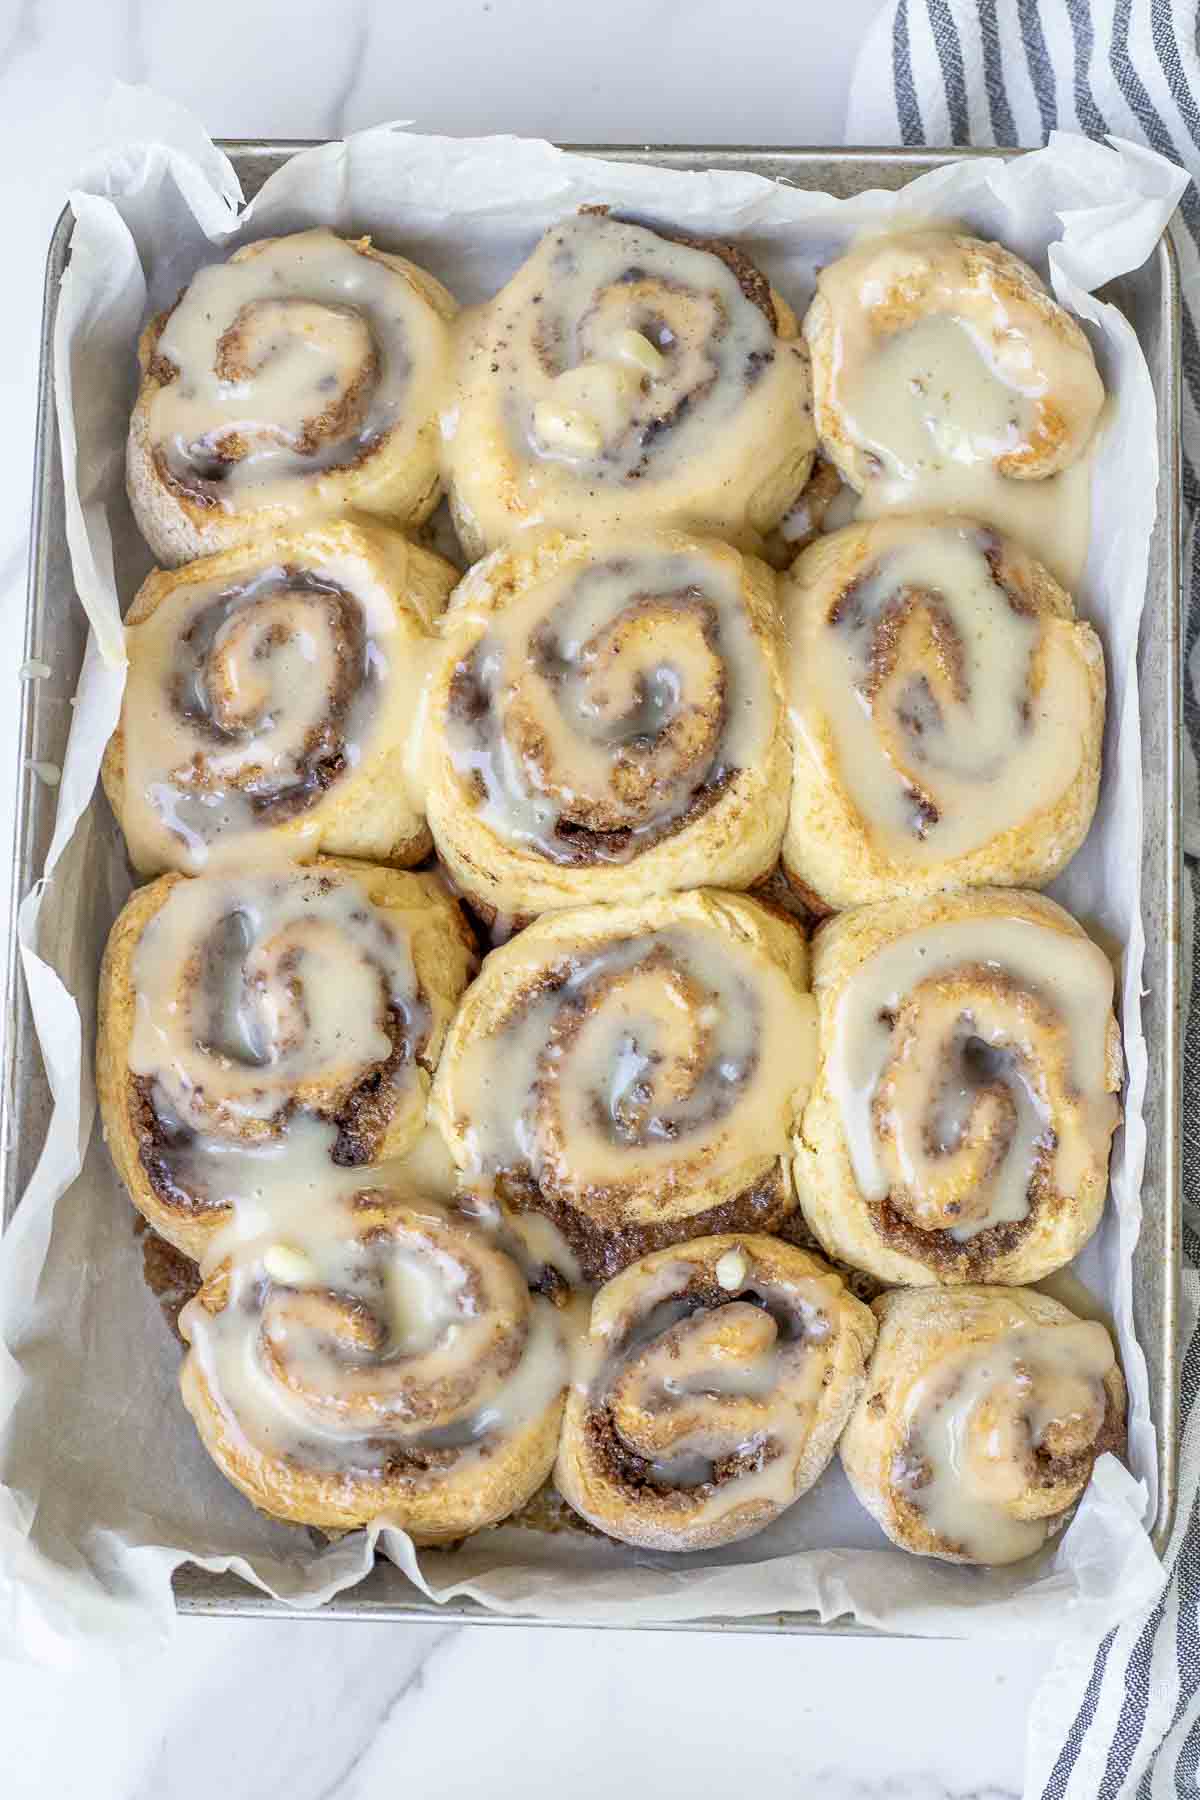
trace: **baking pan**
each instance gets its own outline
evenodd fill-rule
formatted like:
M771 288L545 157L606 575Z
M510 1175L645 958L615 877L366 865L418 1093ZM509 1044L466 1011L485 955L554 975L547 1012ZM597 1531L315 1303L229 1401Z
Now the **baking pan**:
M1177 1339L1181 1137L1181 907L1180 771L1181 640L1179 391L1180 379L1180 305L1177 261L1169 229L1146 264L1104 291L1132 322L1148 361L1158 405L1159 491L1139 649L1143 752L1143 909L1146 941L1143 1014L1149 1062L1144 1112L1147 1131L1143 1226L1133 1265L1136 1331L1148 1361L1151 1411L1158 1445L1158 1509L1152 1536L1161 1551L1170 1532L1177 1489L1178 1362ZM42 657L52 670L45 679L25 682L20 717L13 875L13 909L39 876L52 833L56 795L32 769L38 763L62 765L86 633L86 619L75 595L63 521L63 490L53 388L52 345L60 279L68 261L72 218L68 208L56 224L47 259L37 412L31 547L24 657ZM843 198L871 188L897 190L917 175L967 155L1007 155L1006 151L843 150L636 146L566 146L590 155L688 170L742 170ZM40 1152L52 1105L22 982L14 930L6 967L6 1032L0 1099L0 1216L7 1225ZM381 1559L368 1578L324 1607L308 1609L313 1616L521 1624L464 1600L440 1606L421 1597L392 1565ZM229 1575L215 1576L187 1566L175 1575L176 1604L184 1612L301 1615ZM882 1635L847 1620L824 1625L812 1614L781 1613L751 1619L691 1621L653 1628ZM240 141L223 144L250 198L273 171L309 143Z

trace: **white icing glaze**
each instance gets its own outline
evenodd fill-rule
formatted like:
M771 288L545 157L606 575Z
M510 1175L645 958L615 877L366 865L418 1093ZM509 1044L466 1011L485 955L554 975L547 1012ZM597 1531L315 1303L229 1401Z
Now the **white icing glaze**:
M995 1340L948 1353L923 1372L907 1391L904 1415L907 1435L892 1472L892 1481L943 1544L985 1564L1009 1563L1032 1553L1046 1540L1051 1522L1044 1516L1030 1516L1029 1495L1036 1497L1041 1477L1034 1453L1041 1449L1051 1455L1087 1450L1097 1439L1107 1411L1104 1377L1116 1366L1111 1341L1103 1325L1076 1320L1069 1324L1013 1327ZM1090 1466L1050 1518L1054 1519L1083 1492Z
M794 1108L802 1103L811 1081L815 1038L811 996L798 993L786 972L763 954L751 954L736 938L683 923L643 935L596 941L556 958L537 942L509 968L515 1007L498 1026L463 1044L443 1098L448 1111L463 1124L467 1183L484 1186L503 1170L527 1169L538 1184L571 1194L586 1208L592 1195L626 1193L636 1216L655 1217L665 1189L672 1193L694 1167L708 1183L760 1156L764 1168L786 1148Z
M425 682L430 655L416 622L398 618L396 604L358 559L334 557L301 567L268 564L230 582L198 580L177 585L146 620L127 629L129 667L123 714L124 832L138 867L175 866L190 872L244 866L251 843L256 855L305 855L320 830L314 814L328 792L381 744L404 743ZM421 801L413 778L408 797L418 813Z
M637 537L603 540L591 562L573 564L493 612L471 604L475 587L489 582L486 563L460 588L449 630L474 635L434 726L461 784L462 805L472 805L472 785L481 783L478 817L496 836L553 862L625 862L678 826L705 790L718 790L766 754L777 711L769 670L741 597L738 565L723 548L670 551ZM460 688L467 690L466 704L454 704Z
M274 1133L291 1107L328 1106L333 1096L343 1096L391 1054L397 1018L410 1050L394 1080L413 1086L415 1050L428 1028L428 1008L421 997L403 924L372 905L358 881L341 869L275 870L218 880L177 882L142 934L133 958L135 1017L128 1064L134 1075L152 1078L158 1114L191 1132L258 1139Z
M687 1532L702 1534L735 1509L765 1504L776 1513L796 1500L799 1475L837 1340L837 1281L833 1276L782 1281L759 1265L750 1247L742 1243L711 1271L691 1260L668 1261L638 1283L630 1306L595 1335L576 1377L590 1408L607 1413L621 1450L640 1461L649 1492L688 1489ZM721 1303L687 1297L698 1276L714 1274L736 1254L742 1266L738 1281L721 1281Z
M1072 1194L1086 1172L1105 1167L1118 1109L1106 1077L1114 973L1106 956L1092 941L1015 917L991 916L948 921L908 932L870 955L847 979L835 1003L826 1068L829 1091L838 1105L857 1187L867 1200L890 1200L924 1229L946 1229L960 1242L993 1225L1027 1217L1031 1182L1040 1169L1059 1192Z
M895 511L945 510L983 519L1022 542L1070 588L1076 585L1086 559L1090 519L1088 454L1079 453L1061 472L1041 480L1016 479L1001 466L1036 440L1044 407L1075 427L1084 443L1103 404L1103 389L1086 343L1066 340L1033 305L1019 302L980 269L968 288L957 240L941 232L920 232L892 238L870 239L822 271L818 289L829 303L834 332L828 399L838 407L849 444L844 453L846 473L861 493L860 519ZM921 292L924 317L898 326L888 318L890 295L908 285Z
M986 534L973 524L895 521L877 526L871 556L852 586L831 605L819 589L794 592L789 609L789 701L796 734L818 766L824 761L823 732L831 734L838 778L870 834L890 858L915 867L951 861L1054 805L1075 779L1092 704L1086 666L1069 624L1016 607L988 565Z
M476 1230L428 1200L345 1171L333 1183L272 1185L256 1204L238 1204L229 1227L215 1239L203 1270L207 1276L227 1265L228 1291L224 1306L211 1311L199 1297L186 1307L180 1322L228 1431L258 1452L318 1471L357 1474L383 1472L403 1457L415 1479L434 1481L448 1466L487 1456L496 1440L536 1420L567 1385L566 1340L553 1306L529 1294L517 1267ZM271 1272L272 1253L283 1241L303 1279L279 1281Z
M734 271L712 252L677 243L639 225L587 214L556 225L497 298L460 321L459 401L443 418L447 470L455 497L490 544L526 524L551 523L570 531L590 531L605 523L682 519L736 532L765 474L764 448L795 443L797 466L814 442L806 411L809 389L804 347L779 342L767 313L743 292ZM514 473L499 491L493 465L499 455Z
M401 1466L414 1481L434 1483L541 1417L567 1383L566 1331L549 1302L530 1296L519 1268L476 1224L447 1210L455 1175L439 1136L425 1129L424 1078L414 1066L429 1030L429 1009L417 983L404 908L377 908L350 872L321 866L176 883L144 929L132 961L135 1012L130 1072L152 1080L152 1103L170 1138L158 1155L178 1188L218 1214L201 1273L225 1283L221 1305L210 1285L185 1308L180 1321L228 1440L279 1463L326 1473L368 1478ZM398 1029L405 1053L385 1077L395 1090L405 1152L369 1169L337 1166L339 1101L395 1054Z
M166 322L156 349L178 372L150 401L148 432L170 478L226 511L304 503L301 485L348 469L384 442L408 445L436 414L449 359L448 329L412 278L322 227L249 246L229 261L200 269Z

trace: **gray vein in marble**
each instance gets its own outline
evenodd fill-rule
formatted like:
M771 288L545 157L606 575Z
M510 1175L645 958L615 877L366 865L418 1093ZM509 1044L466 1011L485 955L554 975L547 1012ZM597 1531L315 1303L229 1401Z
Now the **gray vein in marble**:
M398 1689L378 1712L374 1720L363 1733L358 1747L352 1752L337 1774L313 1796L313 1800L336 1800L339 1795L345 1795L347 1786L378 1738L408 1698L423 1691L429 1666L438 1654L463 1628L449 1628L434 1632L432 1627L420 1625L412 1629L427 1631L434 1640L425 1654L410 1670Z
M200 1800L218 1787L233 1800L258 1799L266 1791L259 1781L260 1770L271 1767L271 1792L287 1793L294 1800L349 1800L361 1790L355 1773L408 1696L423 1690L426 1668L462 1628L412 1627L298 1620L263 1625L269 1651L249 1676L249 1659L233 1667L220 1655L194 1669L187 1686L187 1702L147 1744L138 1775L121 1794L124 1800ZM214 1735L210 1723L219 1716L222 1728Z
M345 15L343 21L346 48L349 54L349 62L345 72L330 100L328 110L330 136L341 137L346 135L350 104L363 72L370 34L370 11L369 0L345 0Z
M0 80L9 72L11 66L22 53L33 50L37 45L41 36L38 21L39 0L20 0L10 32L0 49Z
M127 47L125 63L126 79L135 84L147 83L149 79L150 64L145 37L145 21L144 0L127 0Z

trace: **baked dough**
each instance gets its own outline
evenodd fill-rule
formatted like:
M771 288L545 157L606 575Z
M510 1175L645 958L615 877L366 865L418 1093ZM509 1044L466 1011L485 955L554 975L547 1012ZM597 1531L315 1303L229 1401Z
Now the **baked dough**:
M460 584L443 622L444 649L433 682L427 717L428 812L438 854L478 911L517 922L556 908L608 900L632 901L702 884L748 888L775 865L786 813L791 766L783 710L782 647L773 574L765 565L711 539L660 531L582 539L542 533L493 553Z
M192 880L170 874L135 892L112 927L100 977L97 1083L108 1149L135 1205L161 1235L198 1262L232 1217L231 1197L249 1200L281 1190L315 1191L410 1151L425 1125L427 1088L455 1007L474 966L472 939L460 911L435 878L323 857L309 869L284 865Z
M505 287L489 303L464 315L458 328L457 395L444 416L444 465L452 512L463 547L473 559L532 525L576 533L674 523L708 531L755 551L805 485L815 451L808 358L793 311L742 251L721 241L659 231L591 207L553 227Z
M1000 245L962 234L924 230L869 238L823 269L803 325L812 360L815 422L823 451L860 493L877 477L879 452L903 456L898 391L917 381L912 416L931 421L935 442L943 415L937 383L951 379L944 417L958 426L953 445L942 435L946 454L962 456L966 444L1004 479L1041 480L1071 465L1085 450L1103 407L1104 390L1088 340L1076 320L1050 296L1033 268Z
M548 914L486 958L451 1027L431 1097L431 1111L467 1190L511 1207L548 1214L563 1232L587 1275L601 1279L657 1247L720 1230L770 1228L795 1205L785 1166L789 1140L812 1078L813 1016L803 935L791 921L740 895L701 889L628 906L600 906Z
M119 725L105 755L101 777L137 870L145 876L172 867L192 874L272 856L310 857L320 850L408 866L430 849L423 797L412 767L410 739L432 651L431 629L458 577L451 565L380 526L329 520L258 539L175 571L155 571L141 587L125 619L129 670Z
M1030 1556L1067 1524L1101 1454L1124 1452L1126 1388L1105 1325L1077 1318L1066 1306L1034 1290L971 1286L951 1291L915 1290L885 1293L872 1304L880 1329L861 1398L840 1441L841 1461L856 1495L893 1542L910 1551L956 1563L1005 1564Z
M403 1528L419 1543L446 1542L493 1524L523 1505L547 1477L555 1456L567 1378L567 1357L560 1319L550 1302L530 1294L515 1263L466 1222L400 1190L381 1188L305 1206L288 1222L276 1211L265 1236L246 1238L220 1259L179 1319L190 1348L181 1370L181 1393L206 1448L225 1476L261 1510L275 1517L338 1532L378 1520Z
M458 308L449 293L426 271L363 240L345 240L323 227L243 246L226 262L201 268L173 306L149 322L139 342L141 385L129 428L127 487L137 524L160 562L170 567L293 524L299 515L366 513L400 526L420 523L440 496L438 416L451 367L449 325Z
M1061 871L1087 835L1099 789L1105 708L1103 647L1052 576L1020 546L986 526L941 514L854 524L819 540L801 555L780 587L788 651L788 700L795 772L783 852L784 868L807 904L820 912L944 889L992 884L1041 886Z
M804 1215L827 1253L866 1270L883 1282L907 1285L1033 1282L1070 1261L1096 1229L1106 1198L1110 1141L1118 1120L1122 1064L1119 1033L1112 1011L1113 971L1108 958L1066 911L1041 894L985 889L863 907L824 924L814 939L813 978L819 1018L819 1065L796 1142L795 1179Z
M825 1468L863 1387L865 1362L875 1336L874 1318L821 1259L771 1237L725 1233L659 1251L626 1269L597 1293L577 1377L567 1402L554 1481L572 1507L606 1534L640 1548L692 1552L733 1542L759 1531L812 1487Z

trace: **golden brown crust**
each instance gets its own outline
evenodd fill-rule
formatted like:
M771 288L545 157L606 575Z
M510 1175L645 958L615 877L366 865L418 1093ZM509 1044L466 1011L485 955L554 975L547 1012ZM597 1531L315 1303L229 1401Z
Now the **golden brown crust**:
M355 762L333 753L325 742L311 795L288 815L265 814L255 839L304 859L322 851L408 868L428 855L433 841L407 772L412 708L403 695L419 690L431 633L458 578L456 570L439 556L366 519L317 522L246 542L177 570L155 570L141 586L126 615L127 649L134 671L145 657L148 686L159 675L153 651L138 630L166 608L179 612L197 587L233 590L275 567L303 576L331 568L343 571L352 604L355 590L376 592L387 610L394 635L385 683L390 684ZM130 812L139 799L128 792L126 733L143 727L131 686L101 766L101 781L118 822L135 839L130 855L140 875L157 874L174 854L184 866L185 847L180 840L174 851L156 841L162 834L130 826ZM170 669L163 666L154 708L171 708ZM253 762L254 739L246 745L247 767Z
M158 347L174 306L151 319L141 333L137 351L142 380L130 423L127 462L127 485L137 523L160 562L169 567L217 553L239 542L293 525L299 513L343 514L351 509L397 526L417 526L430 515L440 498L439 429L435 409L420 426L411 445L389 437L365 446L351 461L311 482L311 493L258 506L249 501L234 512L217 502L203 484L187 487L171 476L150 433L150 411L155 394L172 382L179 372ZM448 325L458 313L457 302L433 276L405 258L376 248L368 238L350 241L352 249L372 263L393 271L435 318ZM229 261L251 261L277 240L265 239L242 247Z
M991 1226L960 1242L944 1229L922 1229L889 1198L868 1201L857 1184L840 1105L831 1088L830 1065L835 1013L847 980L877 951L916 930L958 920L1023 919L1071 940L1087 939L1082 927L1062 908L1042 894L986 889L862 907L830 920L818 929L813 943L813 986L817 1001L820 1050L816 1079L795 1140L794 1177L804 1215L826 1253L867 1271L884 1283L911 1286L1033 1282L1068 1262L1096 1230L1107 1195L1107 1153L1082 1169L1077 1187L1066 1195L1039 1174L1031 1180L1026 1218ZM1109 1094L1119 1094L1124 1069L1119 1030L1112 1013L1096 1026L1105 1033L1105 1082Z
M897 1485L895 1472L912 1459L907 1410L914 1385L942 1359L998 1343L1006 1332L1076 1324L1075 1315L1063 1305L1037 1290L990 1286L949 1290L914 1290L885 1293L873 1302L879 1332L862 1394L839 1444L840 1459L854 1491L893 1542L914 1553L953 1562L982 1561L937 1531L920 1507L920 1478ZM1086 1445L1056 1455L1052 1437L1029 1453L1034 1474L1006 1502L1013 1518L1042 1522L1048 1537L1065 1527L1097 1459L1107 1452L1124 1455L1126 1392L1120 1369L1114 1364L1104 1379L1105 1402L1102 1422Z
M863 1386L865 1361L875 1337L873 1317L820 1258L770 1237L729 1232L660 1251L637 1262L601 1289L593 1303L590 1334L580 1355L584 1374L569 1393L555 1480L565 1498L590 1524L628 1544L657 1550L696 1551L735 1541L760 1530L813 1485L825 1468ZM676 1481L669 1465L694 1438L700 1421L709 1448L706 1478ZM715 1364L732 1382L706 1394L703 1371ZM658 1370L687 1368L680 1386L659 1391ZM736 1379L744 1365L748 1382L744 1395Z
M1056 694L1045 686L1051 657L1071 659L1085 693L1082 729L1068 751L1076 760L1068 781L1048 800L1032 797L1027 815L969 847L935 860L920 860L879 833L857 804L841 759L831 712L803 656L795 655L790 677L794 781L781 858L790 883L811 911L825 913L892 898L989 885L1042 887L1060 873L1084 841L1096 809L1101 773L1106 691L1103 649L1091 625L1076 618L1072 599L1040 563L1009 538L980 527L980 543L995 582L1016 615L1041 621L1040 638L1030 657L1027 706L1035 712L1054 710ZM799 557L780 585L785 628L794 645L804 633L836 630L838 615L892 551L920 546L925 537L965 525L940 514L855 524L819 539ZM990 801L986 779L975 788L977 809L985 819ZM895 617L886 613L875 636L880 651L889 625L895 633ZM880 751L880 779L891 768ZM804 725L795 722L798 707L803 707ZM945 635L954 643L952 620Z
M663 530L634 538L569 539L561 534L532 534L477 565L459 587L440 627L445 644L435 672L428 713L431 746L427 808L438 853L459 889L483 916L526 921L542 912L603 901L631 902L704 883L737 890L754 884L775 864L787 806L789 755L783 705L782 646L773 574L765 565L708 539ZM581 793L573 792L556 827L548 827L549 849L511 835L483 813L474 768L456 765L454 746L459 734L504 733L520 750L519 763L550 762L554 751L535 735L537 715L519 742L520 717L510 687L496 700L480 689L473 673L491 623L560 581L583 577L632 547L639 555L697 557L737 585L737 614L714 640L707 688L684 686L673 727L695 726L705 705L716 712L716 722L694 751L694 787L685 807L674 801L678 765L687 766L689 750L672 745L667 731L626 766L618 759L607 794L611 816L583 813ZM727 693L737 665L728 644L731 628L744 629L748 640L739 656L753 658L763 749L742 767L727 763ZM606 654L624 671L655 663L655 636L642 651L631 616L625 626L627 642L606 642ZM642 604L663 612L677 602L648 596ZM538 615L526 655L533 657L544 618Z
M230 1209L187 1187L171 1153L181 1147L177 1129L162 1119L155 1108L152 1080L129 1069L137 1008L133 961L148 925L184 878L170 873L134 891L111 930L102 961L99 984L96 1080L107 1147L135 1206L166 1241L199 1262ZM375 908L407 928L417 981L430 1010L430 1032L418 1049L415 1096L407 1090L408 1059L394 1047L385 1063L337 1099L331 1122L338 1126L337 1159L349 1168L377 1162L408 1149L424 1123L424 1099L454 1008L474 965L474 941L462 913L433 876L403 873L342 858L319 858L316 867L354 876Z

